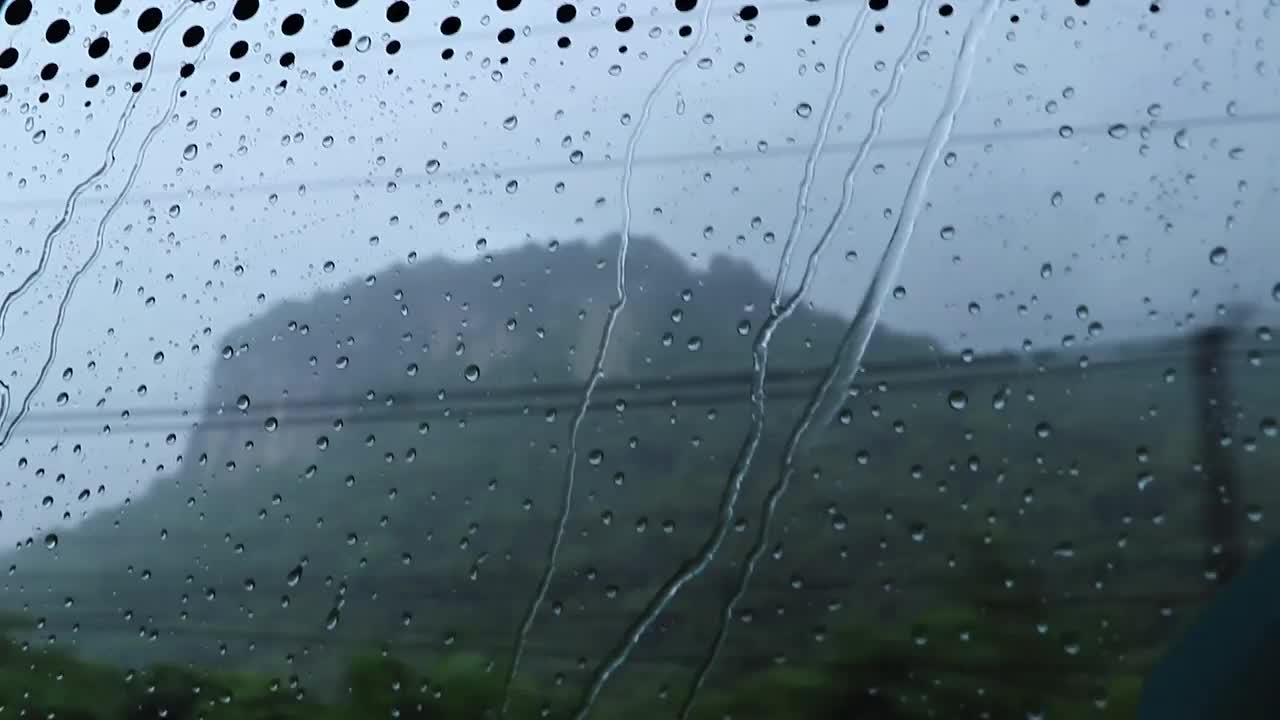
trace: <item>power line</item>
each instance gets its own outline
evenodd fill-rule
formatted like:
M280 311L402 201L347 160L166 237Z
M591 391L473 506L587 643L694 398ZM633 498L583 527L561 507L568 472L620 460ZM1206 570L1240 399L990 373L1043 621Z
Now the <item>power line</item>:
M208 431L232 430L261 425L276 414L284 416L281 427L329 424L339 417L351 424L378 424L431 419L431 412L472 419L529 415L535 411L567 411L580 403L581 383L562 383L546 385L526 385L486 389L470 387L429 392L409 391L370 401L361 396L338 396L260 403L243 412L216 405L186 408L153 407L114 412L53 410L29 414L23 429L27 435L63 434L74 424L111 425L112 431L141 432L174 429L179 422ZM962 386L967 383L1072 375L1085 379L1093 373L1118 371L1148 365L1165 369L1190 357L1188 349L1124 354L1083 363L1078 356L1064 359L1059 352L1051 360L1002 354L959 364L944 364L935 359L868 364L861 377L861 384L886 384L892 387ZM739 371L656 378L606 381L600 384L599 394L607 399L591 402L590 412L614 411L621 400L626 410L664 407L703 406L746 401L751 372ZM825 365L771 372L766 391L777 398L808 397L825 371ZM1280 350L1256 351L1259 359L1280 357Z

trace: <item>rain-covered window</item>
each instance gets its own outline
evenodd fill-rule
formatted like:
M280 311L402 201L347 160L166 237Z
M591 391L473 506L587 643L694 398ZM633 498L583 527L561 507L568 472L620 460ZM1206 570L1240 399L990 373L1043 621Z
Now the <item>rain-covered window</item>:
M0 0L0 647L0 717L118 720L222 718L977 719L1134 718L1142 705L1233 718L1275 651L1248 654L1280 624L1261 582L1280 498L1280 381L1272 327L1280 322L1280 7L1275 0L649 0L591 3L574 0Z

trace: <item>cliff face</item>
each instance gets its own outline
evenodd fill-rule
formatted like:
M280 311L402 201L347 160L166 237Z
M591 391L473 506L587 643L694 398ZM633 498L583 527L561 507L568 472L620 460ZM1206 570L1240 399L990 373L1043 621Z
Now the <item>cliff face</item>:
M281 305L261 319L236 329L222 341L224 361L217 364L208 403L211 425L194 440L189 456L217 465L279 466L314 449L318 434L302 429L328 421L352 420L357 415L423 407L448 409L451 397L494 401L513 396L537 398L543 388L559 400L577 395L590 372L610 306L615 300L616 239L596 244L573 243L532 246L466 263L437 260L395 267L340 290ZM718 257L706 273L695 272L655 240L640 238L632 240L628 257L628 303L613 328L605 369L608 386L706 374L743 377L751 372L751 341L767 313L770 287L744 263ZM828 361L842 324L837 318L802 310L777 335L771 360L774 369L816 368ZM873 347L872 357L929 356L927 343L886 334Z

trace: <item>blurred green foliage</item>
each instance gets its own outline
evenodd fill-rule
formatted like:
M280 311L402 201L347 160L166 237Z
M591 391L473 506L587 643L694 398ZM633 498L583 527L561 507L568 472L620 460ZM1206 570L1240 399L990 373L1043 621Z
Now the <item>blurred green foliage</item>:
M1132 717L1142 679L1132 670L1113 662L1098 649L1075 646L1073 623L1087 624L1094 619L1081 615L1053 629L1042 623L1038 573L1010 567L997 547L979 550L982 562L951 596L952 602L907 621L852 619L822 640L827 652L805 664L784 663L743 673L731 683L705 689L690 713L696 720L847 718L918 720L941 717L1022 720L1027 718ZM379 651L357 656L348 663L338 689L314 695L294 682L248 672L229 672L161 664L136 673L78 658L65 650L37 647L11 639L0 642L0 711L44 718L158 720L388 719L478 719L498 717L504 698L505 670L486 658L457 652L414 663ZM517 683L511 688L508 717L565 717L580 700L573 689ZM631 719L675 716L682 696L613 693L593 711L593 717ZM1019 578L1020 591L1002 599L986 593L989 577ZM30 626L25 618L11 614L0 618L0 626L12 632Z

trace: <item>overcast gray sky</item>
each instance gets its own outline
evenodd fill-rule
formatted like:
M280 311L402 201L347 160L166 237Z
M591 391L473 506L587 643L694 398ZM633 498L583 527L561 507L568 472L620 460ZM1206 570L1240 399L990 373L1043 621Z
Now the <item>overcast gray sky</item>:
M275 302L332 287L417 256L477 257L478 237L492 254L528 241L603 237L621 229L624 148L647 94L689 41L675 31L702 11L679 13L668 3L580 5L573 23L558 24L551 5L530 2L505 15L488 3L415 4L407 21L389 24L379 1L340 10L327 3L267 3L251 21L224 24L231 2L162 4L166 16L190 4L154 51L153 70L117 140L115 164L96 177L139 73L131 63L161 32L139 33L137 4L103 17L84 1L40 4L21 26L0 25L0 42L21 52L17 65L0 73L0 158L0 290L11 293L32 272L75 187L91 177L64 228L51 239L48 266L10 306L0 347L11 404L30 391L50 351L51 331L74 272L93 254L97 231L145 147L137 177L104 226L102 249L71 293L48 379L32 399L31 415L0 452L3 481L0 536L15 540L137 493L183 450L159 432L133 432L117 420L111 434L56 435L58 409L92 409L101 397L105 422L127 409L200 405L219 336ZM1206 319L1218 303L1250 303L1274 310L1280 263L1276 128L1280 113L1276 2L1163 3L1157 15L1139 3L1006 0L981 42L967 100L932 184L899 280L907 296L888 305L887 324L934 334L949 348L1053 347L1097 320L1105 329L1095 342L1177 333L1191 317ZM748 260L771 280L792 220L805 163L833 88L840 47L862 5L857 2L763 0L751 24L737 16L742 3L714 0L707 38L659 95L637 149L631 200L635 234L656 236L699 265L722 253ZM979 3L958 1L953 16L941 17L931 0L926 29L857 183L847 218L825 252L811 298L816 305L850 315L893 228L910 177L946 92L964 29ZM790 282L837 207L843 175L911 34L917 3L895 0L855 37L825 150L819 157ZM166 117L180 64L209 51ZM51 45L45 30L58 17L71 21L70 37ZM195 49L182 46L183 30L198 22L209 34ZM90 59L86 46L105 32L113 45L103 59ZM280 22L292 11L306 16L301 33L284 36ZM446 38L438 24L449 13L462 18L462 31ZM352 45L337 49L328 40L337 27L352 28ZM107 486L91 504L75 501L81 486ZM248 56L233 60L227 50L238 39L250 43ZM622 13L636 19L629 34L613 28ZM514 42L498 44L498 29L516 29ZM40 69L53 61L59 75L42 82ZM83 87L90 72L102 77L94 90ZM392 38L403 44L395 56L383 49Z

